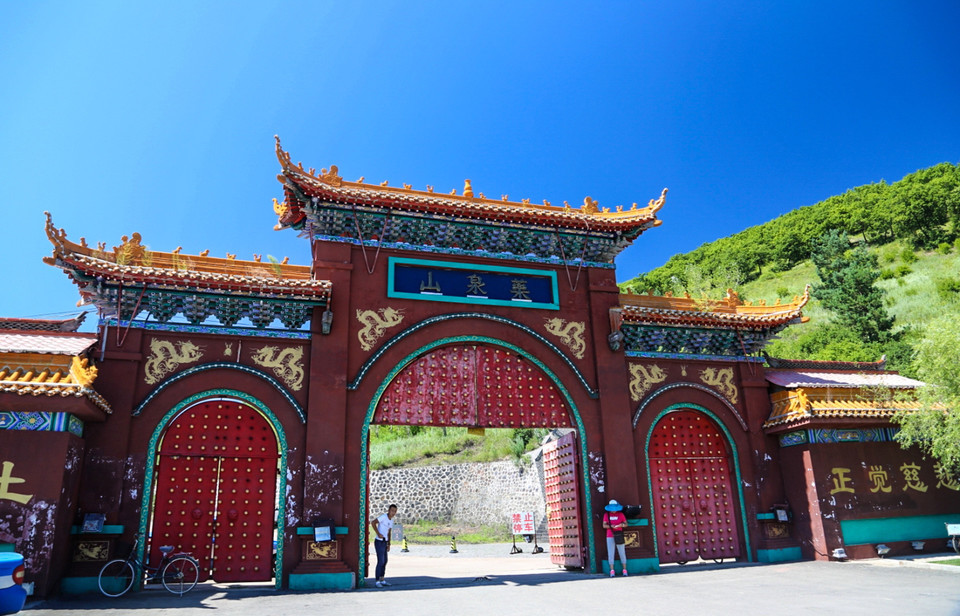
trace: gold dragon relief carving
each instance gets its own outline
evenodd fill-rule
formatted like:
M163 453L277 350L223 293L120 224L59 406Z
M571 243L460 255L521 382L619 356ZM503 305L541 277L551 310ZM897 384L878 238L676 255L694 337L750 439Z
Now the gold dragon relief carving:
M738 391L734 381L734 371L732 367L722 369L714 368L703 369L700 373L700 377L703 383L715 388L729 400L733 404L737 404L738 400Z
M356 316L362 327L357 334L362 350L367 351L371 350L379 338L383 336L386 330L401 323L404 317L401 309L388 307L377 310L357 310Z
M547 332L559 338L571 351L579 360L583 358L586 346L584 341L585 327L585 323L580 321L569 321L559 318L545 318L545 328Z
M276 346L267 345L258 349L254 349L251 356L252 361L261 367L268 368L290 388L295 391L299 391L303 388L304 372L302 362L304 351L304 347L289 347L281 349Z
M173 342L154 338L150 343L150 355L145 364L145 383L152 385L158 383L167 375L175 371L179 366L198 361L203 357L203 347L199 346L188 340Z
M643 397L653 386L666 380L667 376L665 371L656 364L647 365L638 363L629 365L630 374L631 378L629 386L631 398L634 402L640 401Z

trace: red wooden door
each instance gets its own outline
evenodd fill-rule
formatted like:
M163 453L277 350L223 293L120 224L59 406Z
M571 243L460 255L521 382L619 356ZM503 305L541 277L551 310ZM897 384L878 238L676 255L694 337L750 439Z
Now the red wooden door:
M267 420L252 407L233 401L208 401L192 407L173 420L165 433L159 450L151 543L152 562L159 562L159 545L174 545L178 550L193 554L200 562L204 579L209 575L218 582L265 581L272 579L272 554L278 455L276 438Z
M579 491L578 490L576 437L574 433L570 433L544 446L543 451L544 477L550 552L551 562L564 567L579 568L584 567L584 552L580 521Z
M740 554L740 543L733 497L731 463L722 437L716 426L703 414L692 411L682 411L667 415L657 424L651 436L649 451L654 512L660 563L685 562L702 558L706 559L737 558Z

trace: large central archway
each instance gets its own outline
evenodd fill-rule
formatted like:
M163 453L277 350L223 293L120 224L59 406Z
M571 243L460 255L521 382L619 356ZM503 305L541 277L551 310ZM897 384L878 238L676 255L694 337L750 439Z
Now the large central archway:
M582 488L586 511L591 511L586 449L587 435L573 400L556 375L533 355L515 345L493 338L477 336L440 339L415 351L400 361L384 380L370 401L362 429L361 456L359 571L361 579L366 569L368 451L369 429L372 423L500 428L523 427L571 427L577 430L579 445L579 482ZM595 566L593 526L589 515L580 520L588 555L587 567Z

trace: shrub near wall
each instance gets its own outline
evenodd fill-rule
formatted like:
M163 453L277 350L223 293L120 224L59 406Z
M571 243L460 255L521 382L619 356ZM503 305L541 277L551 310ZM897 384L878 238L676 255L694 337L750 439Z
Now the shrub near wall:
M512 461L505 461L393 469L370 472L369 501L371 518L382 514L392 502L399 506L397 521L404 524L412 524L421 521L495 526L502 525L509 530L512 513L533 511L537 529L538 541L546 541L545 504L542 461L538 459L535 463L518 464Z

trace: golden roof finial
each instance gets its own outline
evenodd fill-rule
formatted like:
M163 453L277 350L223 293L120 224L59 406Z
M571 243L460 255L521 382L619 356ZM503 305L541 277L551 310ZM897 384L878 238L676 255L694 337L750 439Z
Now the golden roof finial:
M472 198L474 194L471 184L471 180L466 178L463 191L464 196Z
M71 366L69 371L71 376L75 382L84 387L89 387L97 377L97 368L94 366L89 366L89 360L86 358L81 359L80 357L74 356L71 362Z
M593 214L598 212L597 201L592 199L590 196L585 196L583 205L581 209L584 213Z
M648 204L648 208L651 210L651 214L657 211L663 207L668 190L669 189L665 187L662 191L661 195L657 200L651 199Z

